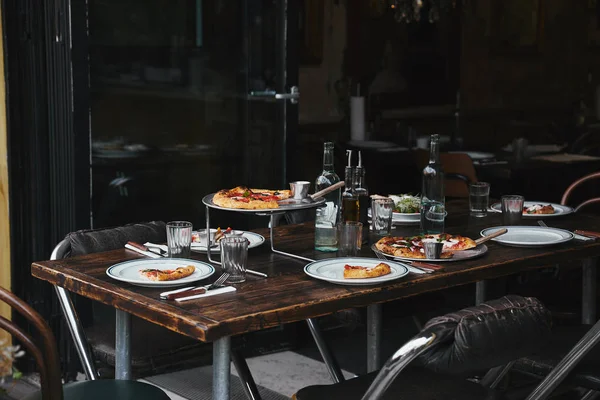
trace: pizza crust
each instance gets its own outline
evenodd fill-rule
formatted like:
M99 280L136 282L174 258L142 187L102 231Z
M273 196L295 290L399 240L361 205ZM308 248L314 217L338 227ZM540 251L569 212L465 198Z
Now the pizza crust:
M391 269L388 264L384 263L380 263L374 267L369 267L355 266L345 265L344 270L344 279L353 279L372 278L382 276L391 273Z

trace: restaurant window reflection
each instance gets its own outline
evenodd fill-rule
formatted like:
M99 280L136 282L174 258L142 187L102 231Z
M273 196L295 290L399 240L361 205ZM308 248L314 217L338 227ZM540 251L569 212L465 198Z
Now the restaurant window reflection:
M147 220L191 219L195 223L202 223L204 212L201 197L222 188L250 183L249 178L268 185L276 179L277 168L263 169L264 176L251 176L248 166L254 157L266 160L273 158L278 138L269 125L275 123L270 106L253 106L263 112L252 112L252 118L264 121L266 137L249 128L246 95L250 89L266 90L275 76L274 36L275 10L272 2L264 1L255 2L212 0L154 0L143 2L135 0L89 0L89 56L91 112L93 224L95 228ZM266 143L272 145L252 155L253 147ZM251 142L252 137L258 137L260 143Z

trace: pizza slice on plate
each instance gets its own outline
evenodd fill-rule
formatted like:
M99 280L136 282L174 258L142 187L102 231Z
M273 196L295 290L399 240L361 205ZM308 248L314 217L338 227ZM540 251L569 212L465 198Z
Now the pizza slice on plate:
M349 265L344 265L344 278L349 279L372 278L382 276L391 273L391 269L388 264L380 263L374 267L353 266Z
M183 267L179 267L173 270L148 269L144 269L139 271L142 276L152 281L171 281L181 279L189 276L193 274L195 270L195 266L190 265Z

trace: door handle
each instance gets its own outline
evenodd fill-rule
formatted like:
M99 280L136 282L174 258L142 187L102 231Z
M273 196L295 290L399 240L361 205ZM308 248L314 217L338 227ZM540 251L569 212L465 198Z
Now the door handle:
M251 92L249 97L258 98L273 98L279 100L289 100L293 104L297 104L300 97L299 87L293 85L290 89L289 93L278 93L274 91Z

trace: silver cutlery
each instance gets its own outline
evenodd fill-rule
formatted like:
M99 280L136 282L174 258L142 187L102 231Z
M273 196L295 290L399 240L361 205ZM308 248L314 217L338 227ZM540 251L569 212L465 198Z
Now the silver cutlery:
M584 235L583 232L577 231L573 231L575 232L570 232L574 235L574 239L585 241L590 241L597 240L595 239L597 238ZM550 228L549 227L544 221L540 220L538 220L538 224L542 227L546 228Z
M174 300L178 298L186 297L199 294L202 294L210 290L222 287L224 282L229 278L230 274L228 273L223 273L216 281L211 284L197 287L187 288L166 292L161 293L160 296L161 299L170 300Z
M145 246L138 243L132 242L127 242L124 247L128 249L132 250L140 254L153 258L158 258L163 257L158 254L154 252L149 251L149 249Z
M423 269L410 265L412 263L402 261L402 263L405 263L409 271L418 274L426 274L431 273L434 271L427 269ZM384 260L388 260L384 255L378 252L375 252L376 256L380 259Z

